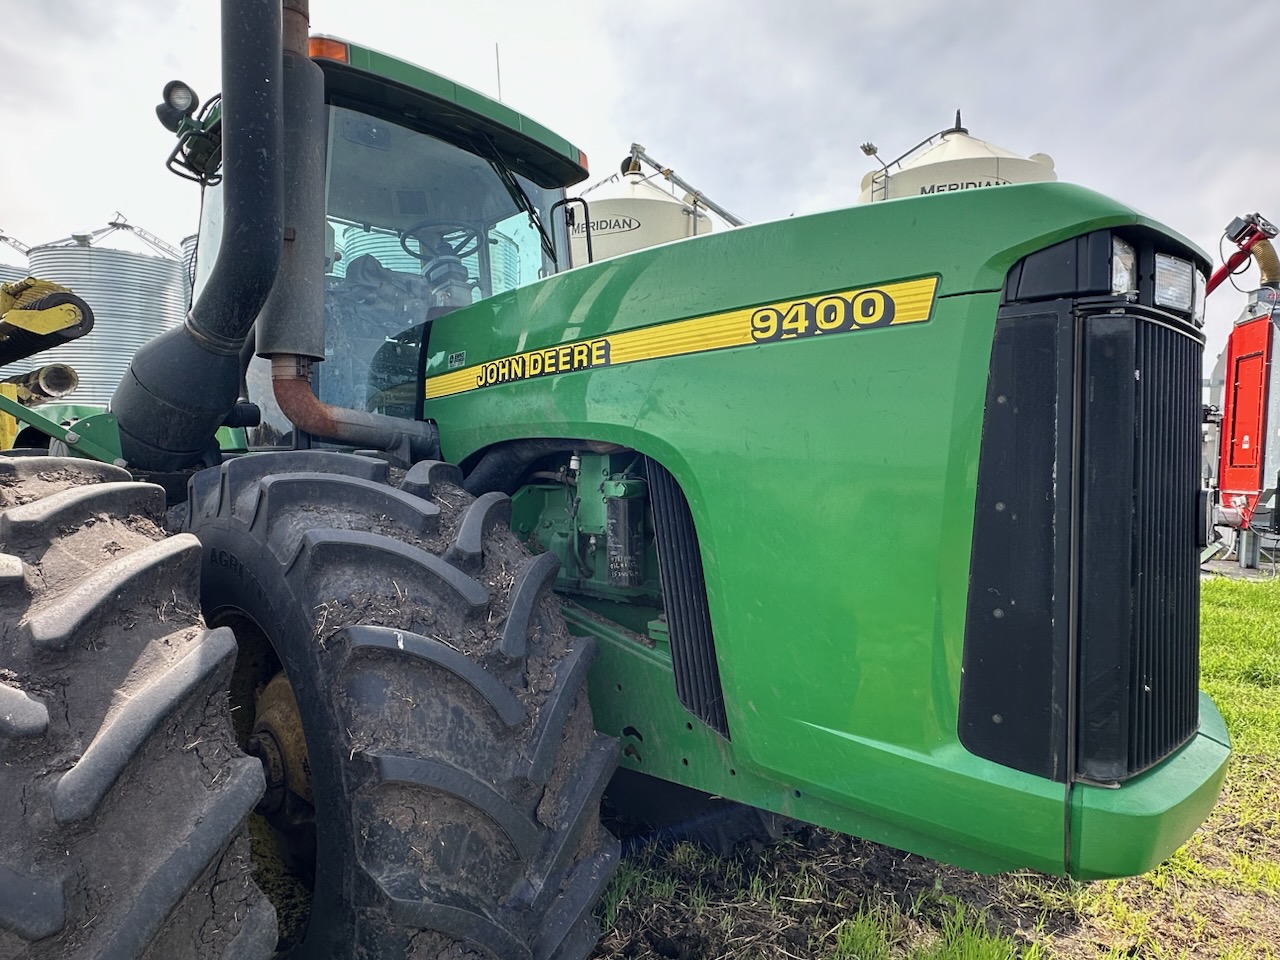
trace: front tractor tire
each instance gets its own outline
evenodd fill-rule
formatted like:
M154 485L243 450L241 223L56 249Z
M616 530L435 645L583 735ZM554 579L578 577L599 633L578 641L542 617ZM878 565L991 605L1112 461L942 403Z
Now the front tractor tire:
M107 464L37 455L0 457L0 811L0 958L99 960L259 960L270 956L277 940L275 911L252 882L247 816L264 792L263 767L235 747L225 695L237 648L230 630L207 630L199 617L199 542L189 535L165 537L165 492Z
M210 623L235 628L242 665L231 688L239 736L264 762L267 773L266 819L295 874L310 890L310 910L290 957L567 960L587 957L599 934L591 911L618 861L618 842L600 826L598 801L616 763L617 742L594 732L584 684L594 641L569 635L549 589L557 569L553 557L529 555L509 530L510 501L500 493L470 498L456 468L441 463L419 463L396 488L387 485L387 465L368 458L323 452L294 452L241 458L193 477L186 525L203 547L202 603ZM305 735L305 754L289 745L291 724Z

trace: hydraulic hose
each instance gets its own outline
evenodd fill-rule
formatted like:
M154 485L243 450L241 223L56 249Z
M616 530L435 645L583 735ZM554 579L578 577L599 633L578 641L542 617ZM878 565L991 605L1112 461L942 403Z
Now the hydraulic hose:
M1267 287L1275 287L1280 286L1280 260L1270 239L1262 239L1257 242L1251 251L1260 271L1260 286Z
M538 459L555 454L576 451L586 451L603 454L619 452L626 448L606 442L555 438L519 440L498 444L488 449L474 466L465 479L464 489L476 496L493 491L513 494L529 469Z

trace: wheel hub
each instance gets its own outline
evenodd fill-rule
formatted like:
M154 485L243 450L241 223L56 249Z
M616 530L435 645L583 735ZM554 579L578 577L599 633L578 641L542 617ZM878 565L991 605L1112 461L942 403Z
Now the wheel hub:
M276 674L257 697L255 722L252 733L246 745L246 752L262 761L266 783L266 792L256 809L279 830L314 822L314 802L309 762L301 720L293 692L283 671Z

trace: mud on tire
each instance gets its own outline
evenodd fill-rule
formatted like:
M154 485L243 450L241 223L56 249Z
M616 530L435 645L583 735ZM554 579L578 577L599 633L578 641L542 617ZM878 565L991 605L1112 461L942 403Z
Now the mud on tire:
M252 960L269 956L275 943L275 911L252 884L245 819L263 792L262 766L236 748L228 723L226 689L237 648L229 630L206 630L198 612L199 542L189 534L167 538L161 530L165 496L159 487L133 482L124 470L78 459L0 457L0 810L0 958L216 958Z
M438 463L418 463L396 488L387 485L387 465L365 458L317 451L240 458L192 479L187 525L204 546L203 607L212 624L235 623L242 640L256 630L289 677L305 735L315 812L315 871L310 919L298 955L436 958L584 958L599 935L591 911L617 863L619 845L599 824L599 799L616 761L616 742L594 733L583 681L595 651L593 640L569 636L549 591L557 569L554 557L528 555L509 530L510 502L502 493L473 498L462 490L457 468Z

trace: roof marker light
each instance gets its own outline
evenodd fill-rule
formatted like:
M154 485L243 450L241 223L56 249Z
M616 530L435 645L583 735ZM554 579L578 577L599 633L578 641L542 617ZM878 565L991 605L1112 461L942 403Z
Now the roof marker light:
M346 42L329 37L319 36L311 36L308 41L308 56L314 59L326 59L346 63L350 63L349 46Z

